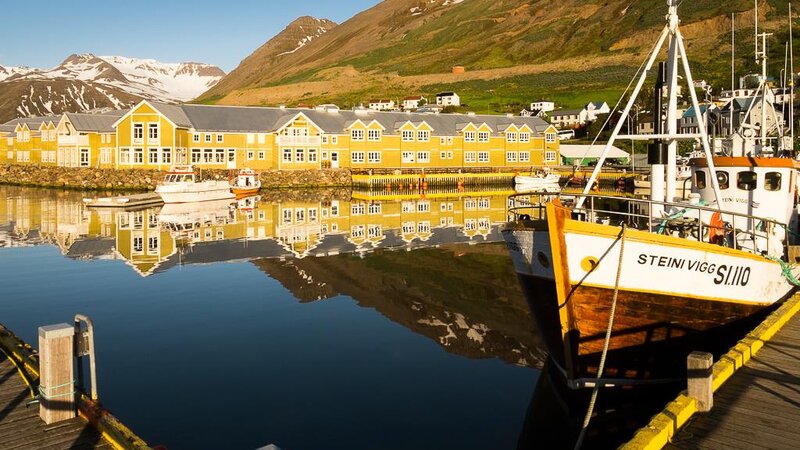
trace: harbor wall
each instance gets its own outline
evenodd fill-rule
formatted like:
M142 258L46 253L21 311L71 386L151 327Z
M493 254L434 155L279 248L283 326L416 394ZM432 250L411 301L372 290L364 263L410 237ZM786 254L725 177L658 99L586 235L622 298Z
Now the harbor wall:
M13 164L0 165L0 184L80 189L89 190L153 190L163 179L165 172L156 170L136 169L67 168L61 167ZM294 170L290 171L266 170L261 173L262 186L267 188L307 187L318 186L324 187L350 186L353 181L349 169L323 169L321 170ZM196 172L204 179L225 179L230 174L225 170L204 170Z

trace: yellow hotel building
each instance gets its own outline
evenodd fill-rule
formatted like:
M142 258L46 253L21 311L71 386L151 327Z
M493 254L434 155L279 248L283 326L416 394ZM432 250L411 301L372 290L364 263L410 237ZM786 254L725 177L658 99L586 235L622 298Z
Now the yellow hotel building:
M0 126L0 137L5 149L0 156L0 162L23 164L43 164L67 167L134 168L166 170L173 164L191 164L208 169L237 169L242 168L288 170L342 168L355 170L400 169L510 169L559 164L559 145L556 129L539 118L493 115L380 112L366 109L342 110L335 107L307 109L191 105L175 105L143 101L131 109L92 114L87 113L16 119Z

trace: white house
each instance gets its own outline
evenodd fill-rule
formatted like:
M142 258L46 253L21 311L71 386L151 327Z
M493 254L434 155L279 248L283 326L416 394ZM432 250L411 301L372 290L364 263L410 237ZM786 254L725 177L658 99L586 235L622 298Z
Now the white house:
M586 121L595 121L598 115L602 114L606 114L610 113L610 109L609 105L605 102L590 102L585 106L586 116Z
M388 99L374 99L369 101L368 108L373 110L380 111L387 111L395 109L395 101Z
M586 123L586 109L581 109L561 110L552 112L551 117L551 123L558 128L576 128Z
M530 103L530 110L533 111L550 112L555 110L555 106L554 102L543 100L538 101Z
M436 94L436 104L442 106L460 106L460 98L455 92L450 91L446 92L441 92Z
M410 110L415 110L419 108L421 103L426 105L427 101L426 97L420 96L408 96L403 99L403 109L407 111Z

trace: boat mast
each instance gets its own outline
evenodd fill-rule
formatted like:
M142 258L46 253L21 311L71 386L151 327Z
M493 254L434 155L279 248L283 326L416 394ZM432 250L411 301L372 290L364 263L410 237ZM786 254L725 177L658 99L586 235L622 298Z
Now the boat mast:
M792 22L792 13L791 2L788 6L789 14L789 83L790 105L789 113L790 123L790 150L793 157L794 155L794 79L793 56L793 45Z
M729 136L732 136L734 131L734 120L735 90L736 90L735 83L735 13L731 13L731 101L729 105L730 120L729 127Z
M667 123L666 130L667 134L675 136L678 132L678 116L677 112L678 98L678 72L679 68L678 61L678 41L677 36L679 20L677 13L677 2L671 2L669 11L671 32L673 36L669 43L667 71L668 101L666 119ZM676 196L677 172L676 165L678 149L678 141L672 137L668 142L668 157L666 171L666 197L662 194L661 201L673 202ZM698 122L704 119L701 110L695 110L695 116ZM687 84L688 91L694 89L693 84Z

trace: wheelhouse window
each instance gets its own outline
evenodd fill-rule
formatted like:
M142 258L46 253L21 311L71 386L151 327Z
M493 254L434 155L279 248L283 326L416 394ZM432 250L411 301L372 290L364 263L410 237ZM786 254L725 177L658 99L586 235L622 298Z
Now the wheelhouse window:
M694 184L696 188L701 189L705 189L707 184L706 181L706 173L703 171L698 170L700 171L695 172L694 177Z
M727 172L721 171L717 171L716 174L720 190L724 190L729 188L729 177Z
M737 173L737 187L740 189L750 191L755 190L757 186L757 174L753 171L745 171Z
M765 176L764 186L765 184L765 190L770 191L777 191L781 189L782 176L780 172L766 172Z

